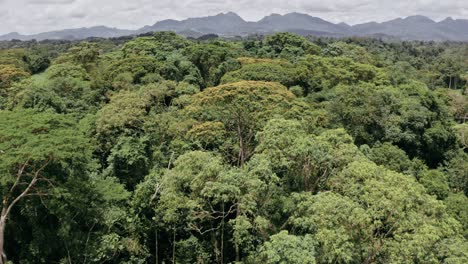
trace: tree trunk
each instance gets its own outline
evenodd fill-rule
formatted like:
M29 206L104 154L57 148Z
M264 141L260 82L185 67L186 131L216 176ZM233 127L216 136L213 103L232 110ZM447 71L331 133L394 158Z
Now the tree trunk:
M215 263L221 263L220 256L220 249L218 248L219 242L217 237L217 233L215 227L214 229L212 223L211 226L212 231L210 232L211 236L212 244L213 242L213 253L215 257Z
M6 255L4 251L4 233L5 229L6 219L3 214L4 208L2 211L2 215L0 218L0 264L5 264L7 260Z
M245 156L244 144L244 140L242 134L242 130L240 122L240 120L237 126L237 131L239 139L239 159L238 163L239 167L243 167Z
M239 244L237 243L235 243L235 258L236 262L239 262L240 260L240 251ZM240 214L240 205L238 202L236 213L236 221L239 218Z
M4 264L8 261L4 249L4 236L6 225L7 219L12 209L15 205L17 203L25 197L33 195L39 196L44 195L39 193L31 194L30 192L35 186L40 177L40 174L48 165L51 162L52 158L49 158L39 169L34 172L32 179L24 190L15 198L10 201L8 196L3 196L2 203L2 209L0 217L0 264ZM13 195L16 188L20 183L24 170L29 164L29 158L24 164L20 165L16 178L16 180L9 192L9 195Z
M7 217L8 211L8 200L5 196L4 198L3 196L2 209L0 217L0 264L5 264L7 260L6 255L4 251L4 235Z
M222 206L223 212L223 216L221 225L221 264L224 264L224 231L225 213L225 205L223 200Z
M158 264L159 264L158 251L159 251L158 248L158 231L156 227L155 234L155 263Z
M177 263L175 261L175 252L176 248L175 241L176 236L175 229L174 227L173 234L173 243L172 262L173 264Z

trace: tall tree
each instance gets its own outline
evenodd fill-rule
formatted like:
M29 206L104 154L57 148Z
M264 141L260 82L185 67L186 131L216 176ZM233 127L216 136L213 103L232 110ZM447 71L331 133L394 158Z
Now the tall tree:
M86 166L90 159L91 149L86 138L76 129L75 122L66 116L46 113L37 113L27 110L13 112L7 111L0 111L0 158L2 208L0 218L0 264L6 263L6 252L4 252L5 239L5 231L12 209L24 200L30 198L38 198L42 199L52 195L51 190L61 183L72 177L86 177Z
M283 86L276 83L244 81L241 82L223 85L207 89L193 96L191 103L186 108L187 114L200 123L211 122L221 122L228 138L222 148L226 150L227 158L231 160L239 166L242 166L253 154L255 138L255 134L259 131L268 119L276 115L283 115L294 114L295 96Z

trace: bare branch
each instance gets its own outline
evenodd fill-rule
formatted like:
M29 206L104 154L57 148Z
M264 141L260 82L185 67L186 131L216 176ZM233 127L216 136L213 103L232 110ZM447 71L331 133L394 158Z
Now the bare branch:
M152 202L156 199L157 195L162 187L162 184L156 184L155 191L155 192L152 196L150 202Z
M34 173L34 177L24 191L11 202L2 216L6 218L9 214L14 205L23 198L27 196L32 188L34 187L37 182L38 179L40 174L47 166L52 160L52 157L49 157L45 163Z
M218 230L220 227L220 226L213 228L208 229L203 231L199 228L193 224L189 224L189 228L190 228L195 231L199 233L201 235L203 235L212 231Z
M38 181L44 181L48 183L52 188L56 188L56 187L50 179L42 177L38 178Z
M85 256L83 263L84 264L87 262L87 252L88 244L90 239L91 233L95 226L97 222L96 220L91 227L87 235L87 240L86 238L85 246L84 250Z
M17 186L20 182L21 177L23 174L24 170L29 163L29 157L26 162L24 164L20 165L18 171L15 183L14 184L10 190L10 193L14 193L13 192Z
M46 196L50 196L50 194L46 193L31 193L23 195L26 197L35 196L39 196L41 197Z

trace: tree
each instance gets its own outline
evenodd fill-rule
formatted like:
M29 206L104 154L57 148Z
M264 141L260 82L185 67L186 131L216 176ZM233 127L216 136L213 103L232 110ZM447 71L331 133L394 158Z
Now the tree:
M92 89L89 75L82 66L69 63L54 64L44 73L40 77L36 76L22 81L13 85L10 90L10 96L7 104L9 108L17 107L32 108L42 111L50 109L58 113L74 113L84 115L86 111L95 108L103 99L102 91L96 89Z
M438 199L443 200L449 195L450 191L450 190L447 179L443 172L436 170L430 170L428 171L424 172L419 181L426 189L427 193L432 194L430 195L435 195Z
M468 193L468 154L462 151L458 151L452 154L455 154L448 160L445 163L444 169L445 173L448 177L449 184L451 188L454 192L464 192L466 196Z
M368 52L365 48L354 44L350 44L340 41L339 42L329 43L322 51L322 55L332 57L338 57L340 56L350 58L357 62L365 64L369 64L374 65L375 63L375 59L373 55Z
M447 49L439 58L438 65L439 71L441 74L440 78L444 85L450 89L458 89L463 84L463 80L461 76L465 68L466 71L466 66L463 61L468 54L467 48L461 48L459 49Z
M252 257L261 263L272 264L283 264L294 263L315 264L315 241L310 235L300 236L291 235L286 231L281 231L281 232L270 237L270 241L266 242L261 249L258 256Z
M465 123L468 119L468 96L461 91L459 90L442 90L441 92L445 94L448 98L446 99L448 100L451 113L452 113L457 121L460 122Z
M429 167L436 167L447 158L448 153L456 148L456 136L446 109L441 101L424 85L413 83L409 85L403 85L397 88L364 84L349 86L337 86L329 109L335 116L335 121L341 123L355 139L356 144L360 145L365 144L372 146L378 142L390 142L396 145L406 152L411 158L418 157L425 160Z
M294 194L293 202L297 205L290 220L292 224L297 230L299 234L307 234L311 236L311 240L316 241L316 257L318 263L366 263L365 254L366 248L370 247L369 242L365 237L371 235L370 230L372 223L370 218L366 211L356 202L339 194L329 192L325 192L313 196L309 193Z
M468 149L468 123L463 123L465 124L461 124L457 125L454 127L457 132L458 140L461 145L461 148L464 149Z
M416 71L411 65L410 63L406 62L397 62L389 68L389 73L388 73L391 83L395 86L408 83L413 79L415 79Z
M12 83L28 77L30 76L30 74L21 68L17 67L13 65L0 65L0 95L6 95L7 93L5 89L10 87Z
M2 158L0 165L1 176L2 210L0 217L0 263L6 263L6 255L4 251L4 237L7 221L13 208L28 197L37 197L42 198L53 194L51 190L57 185L71 177L86 177L86 167L90 157L90 147L87 140L76 130L74 122L61 115L45 113L40 114L27 110L13 112L7 111L0 112L0 154Z
M96 43L87 42L83 41L84 42L79 42L72 45L68 46L66 51L56 55L57 57L52 63L56 65L61 64L72 64L84 68L89 73L96 69L98 65L100 57L100 46ZM38 51L39 54L47 58L47 54L44 54L44 51Z
M287 58L299 57L307 54L310 55L315 55L320 53L320 47L307 40L306 38L294 34L288 33L279 33L272 35L268 36L263 40L264 50L271 51L273 56L279 56Z
M235 49L223 43L215 44L205 44L193 45L188 47L184 49L183 53L199 70L202 77L204 81L202 85L202 88L214 86L218 85L221 78L229 67L226 67L231 58L237 57L237 53Z
M159 73L163 78L167 80L171 80L179 82L186 82L195 85L199 87L202 85L203 81L202 77L197 67L193 64L185 57L178 53L174 53L167 56L165 61L163 65L159 71Z
M466 239L468 236L468 198L465 194L461 193L451 193L444 201L444 203L447 207L447 212L453 217L458 220L463 227L464 235Z
M316 92L324 90L328 90L340 84L352 85L362 82L372 83L378 85L383 85L389 83L388 77L383 70L371 65L358 63L349 58L341 57L331 58L327 58L309 55L300 59L297 63L299 78L303 82L307 92Z
M385 167L388 169L398 172L406 174L413 174L417 178L419 178L421 173L425 171L427 167L422 161L417 159L411 160L404 151L397 147L387 142L382 144L380 143L375 144L371 149L366 145L361 146L361 149L369 159L377 164Z
M187 47L193 44L181 36L180 36L173 32L164 32L155 32L152 36L140 37L126 43L122 49L125 57L138 56L153 56L159 60L164 60L167 55L173 52Z
M363 246L363 263L373 262L377 259L388 262L411 263L415 261L430 262L439 262L439 252L433 250L452 240L459 238L459 223L448 215L442 202L437 200L426 193L424 187L410 177L387 170L372 163L363 161L351 163L346 169L331 179L331 190L351 199L366 211L365 215L370 218L370 224L362 223L370 229L363 238L357 241L369 243L368 246Z
M362 155L352 141L352 139L343 129L330 130L326 130L317 136L308 134L301 125L299 121L294 120L272 119L266 125L262 131L257 134L258 145L255 152L266 156L270 161L275 172L283 179L286 189L290 191L308 191L315 193L326 188L329 177L356 159L363 158Z
M278 179L270 169L267 161L258 157L249 161L242 169L234 168L224 164L220 155L208 152L192 151L181 156L173 163L174 167L163 174L156 186L156 207L157 217L160 221L165 223L160 232L170 237L172 246L179 245L176 240L183 241L187 239L201 241L196 246L205 249L199 253L199 257L208 252L212 252L211 260L217 263L228 262L229 258L239 261L243 255L247 255L249 251L254 249L254 245L263 239L268 231L269 225L268 217L273 213L274 198L277 194ZM177 248L171 248L170 255L174 254L178 258L189 255L185 253L178 257ZM228 251L228 245L233 245L234 251ZM213 243L203 244L210 237ZM190 262L196 262L193 258Z
M227 152L227 158L239 166L242 166L253 154L255 138L256 132L260 130L264 123L270 118L276 115L286 115L294 110L294 98L296 97L283 86L276 83L244 81L244 82L233 83L207 89L193 96L191 103L187 105L185 109L188 115L200 123L209 122L222 122L227 136L226 144L219 147Z
M55 64L53 65L49 68L48 69L46 73L48 78L52 79L55 78L64 78L68 77L71 78L75 78L85 80L89 80L89 76L85 68L80 65L78 65L71 63L63 63L59 64Z
M234 189L223 185L223 175L226 169L220 157L206 152L189 152L178 158L174 163L174 168L166 172L156 187L155 198L158 197L156 209L158 213L158 218L165 223L165 231L170 234L172 247L171 258L167 257L168 260L172 258L172 262L175 263L176 253L176 239L181 240L188 237L183 230L190 230L193 236L202 238L208 234L214 236L218 233L227 217L232 214L232 208L234 208L230 202L234 194ZM224 248L218 248L223 242L216 242L214 246L212 255L219 261L220 256L218 252ZM204 252L199 252L198 256L200 257ZM220 237L215 237L216 241L219 241ZM195 258L189 262L197 262ZM220 238L223 239L224 232Z
M236 82L244 80L253 81L260 81L277 82L282 84L288 87L301 84L297 77L298 74L296 68L291 64L283 61L277 60L272 60L267 62L253 63L245 64L238 70L230 72L223 76L221 80L223 84L232 82Z
M125 74L129 75L129 80L130 84L138 84L142 83L144 77L157 73L161 66L161 63L153 57L145 56L133 56L131 57L112 61L106 70L105 75L106 79L110 82L115 85L114 81L119 81L118 78Z

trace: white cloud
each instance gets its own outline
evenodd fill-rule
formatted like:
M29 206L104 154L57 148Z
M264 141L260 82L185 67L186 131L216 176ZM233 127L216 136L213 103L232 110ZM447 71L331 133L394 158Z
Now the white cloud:
M468 19L468 2L464 0L414 0L410 1L402 0L383 0L379 1L367 0L291 0L287 1L283 0L134 0L130 1L118 0L0 0L0 35L15 31L25 34L29 34L52 30L103 25L121 28L135 29L165 19L181 19L201 16L212 15L222 12L232 11L237 13L247 20L254 21L272 13L302 12L334 22L345 22L353 24L371 21L382 21L416 14L425 15L437 20L440 20L448 16Z

